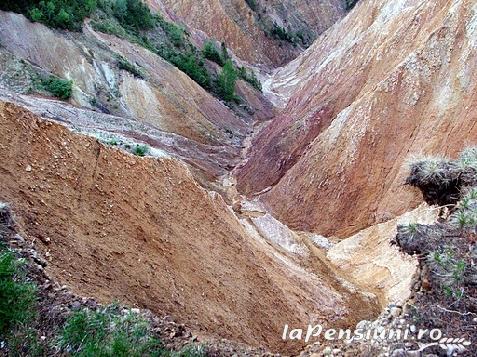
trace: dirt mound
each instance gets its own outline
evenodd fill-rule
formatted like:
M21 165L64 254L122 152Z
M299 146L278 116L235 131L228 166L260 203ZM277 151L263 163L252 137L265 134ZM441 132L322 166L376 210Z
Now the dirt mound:
M27 111L9 103L1 103L0 111L0 200L11 203L19 226L26 239L32 241L48 262L46 271L58 281L68 286L78 295L96 297L101 303L116 300L171 315L179 322L184 322L202 335L215 335L256 346L263 345L282 352L298 350L300 344L280 341L284 324L305 327L309 322L318 321L335 326L349 326L376 313L375 303L340 286L326 270L315 271L299 268L286 256L248 236L236 217L219 195L208 192L196 184L185 165L176 159L140 158L103 145L92 138L73 134L63 126L42 120Z

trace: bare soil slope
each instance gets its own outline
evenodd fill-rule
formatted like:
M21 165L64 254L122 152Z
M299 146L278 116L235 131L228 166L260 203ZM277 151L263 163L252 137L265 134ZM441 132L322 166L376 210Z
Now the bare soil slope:
M104 303L115 299L170 315L180 322L184 322L203 335L213 335L228 338L255 346L262 345L282 352L298 350L299 346L280 341L284 323L303 327L312 320L335 326L348 326L376 314L376 305L371 301L340 286L330 272L301 269L271 247L248 236L236 217L219 195L208 192L196 184L185 165L176 159L139 158L102 145L92 138L74 134L64 127L42 119L10 103L1 103L0 108L0 200L11 203L23 235L33 242L48 261L47 272L62 284L67 284L76 293L97 298Z

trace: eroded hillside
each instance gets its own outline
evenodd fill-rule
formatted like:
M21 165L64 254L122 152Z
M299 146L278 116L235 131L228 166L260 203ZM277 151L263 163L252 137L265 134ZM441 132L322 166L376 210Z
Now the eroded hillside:
M11 203L22 232L27 239L36 241L36 246L48 262L47 273L80 295L94 297L103 302L118 300L150 309L160 314L166 313L194 328L203 335L216 335L256 346L263 345L278 351L296 351L298 346L281 342L281 331L285 323L306 324L310 321L319 321L347 326L376 313L375 300L336 282L330 269L322 266L320 271L296 262L285 253L280 253L262 239L255 238L246 231L236 216L219 195L205 190L196 183L184 164L172 158L140 158L103 145L91 138L73 134L62 126L40 119L29 112L9 103L1 103L1 141L0 200Z
M374 320L388 304L401 306L413 295L419 262L390 245L399 225L432 224L437 220L437 209L422 204L418 191L404 188L407 161L420 154L454 155L477 138L475 86L477 5L472 0L396 1L363 0L340 22L350 1L188 1L148 0L152 13L142 2L129 0L144 17L125 17L120 2L104 1L69 27L21 8L24 15L0 11L0 206L13 212L18 232L44 261L48 278L72 293L108 304L114 301L151 310L157 316L170 316L199 336L197 343L217 337L286 354L313 354L313 349L304 350L304 341L282 341L284 324L302 328L311 323L350 328L362 320ZM294 61L268 75L265 71L298 56ZM232 350L218 350L218 355L235 355Z
M464 146L474 144L477 133L475 88L477 83L473 68L476 62L475 28L477 8L473 1L429 1L361 1L350 15L320 38L300 57L275 73L268 84L270 95L277 104L285 106L280 115L255 138L249 154L250 159L238 172L239 189L248 194L269 190L262 198L280 219L296 228L345 237L367 226L393 218L417 204L417 196L401 187L406 175L404 162L417 155L430 154L434 155L445 154L452 156Z
M312 2L291 0L284 1L240 0L205 0L201 1L149 0L151 5L181 19L193 28L201 30L209 36L226 43L238 57L250 63L274 67L285 63L294 58L319 35L345 15L345 0L332 0Z

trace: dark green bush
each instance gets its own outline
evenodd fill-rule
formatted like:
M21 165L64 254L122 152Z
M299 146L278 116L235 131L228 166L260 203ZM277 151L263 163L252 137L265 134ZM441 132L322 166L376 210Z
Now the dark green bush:
M232 101L236 99L235 90L235 85L237 78L237 73L235 69L231 60L227 60L221 72L218 77L217 81L218 91L219 96L226 101Z
M295 42L294 36L290 33L284 28L274 23L273 27L271 31L271 35L275 38L280 40L285 41L292 43L296 43Z
M345 5L347 10L350 10L354 8L358 1L359 0L345 0Z
M12 252L4 248L0 248L0 336L4 336L9 333L15 326L29 322L35 316L36 290L35 285L26 281L26 274L22 262L16 258Z
M221 66L224 66L226 60L216 47L213 41L207 41L204 45L202 52L205 58L216 63Z
M253 71L249 71L244 67L239 67L238 70L238 74L239 78L243 79L251 85L256 89L261 92L262 91L262 87L261 83Z
M66 100L70 98L72 94L72 86L73 82L70 80L62 79L52 76L48 77L48 78L41 80L41 85L43 89L51 93L55 96L62 100Z
M114 0L112 6L112 10L113 14L123 26L131 28L138 30L150 29L154 27L155 23L155 18L151 13L149 7L140 0Z
M96 0L87 0L83 1L75 0L48 0L44 1L32 1L26 12L33 21L41 22L48 26L72 30L79 30L81 29L84 18L90 15L97 7Z
M160 27L163 29L167 36L169 40L174 46L179 47L183 46L185 42L185 30L181 27L173 23L164 20L161 15L156 15L156 18Z
M246 3L252 11L257 11L258 9L258 5L256 1L257 0L246 0Z
M206 89L210 89L210 76L205 67L203 61L199 58L192 52L184 53L176 52L170 49L163 52L162 56L167 60L173 64L188 75L201 86Z
M149 152L149 147L146 145L137 145L134 151L134 154L138 156L143 157Z

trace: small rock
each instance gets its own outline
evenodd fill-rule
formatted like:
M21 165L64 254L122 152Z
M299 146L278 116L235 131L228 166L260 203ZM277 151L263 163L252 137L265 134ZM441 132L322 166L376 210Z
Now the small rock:
M402 313L402 308L398 306L395 306L390 309L390 315L395 318L399 317Z
M32 170L32 169L31 165L27 165L26 169L24 170L27 172L31 172Z

